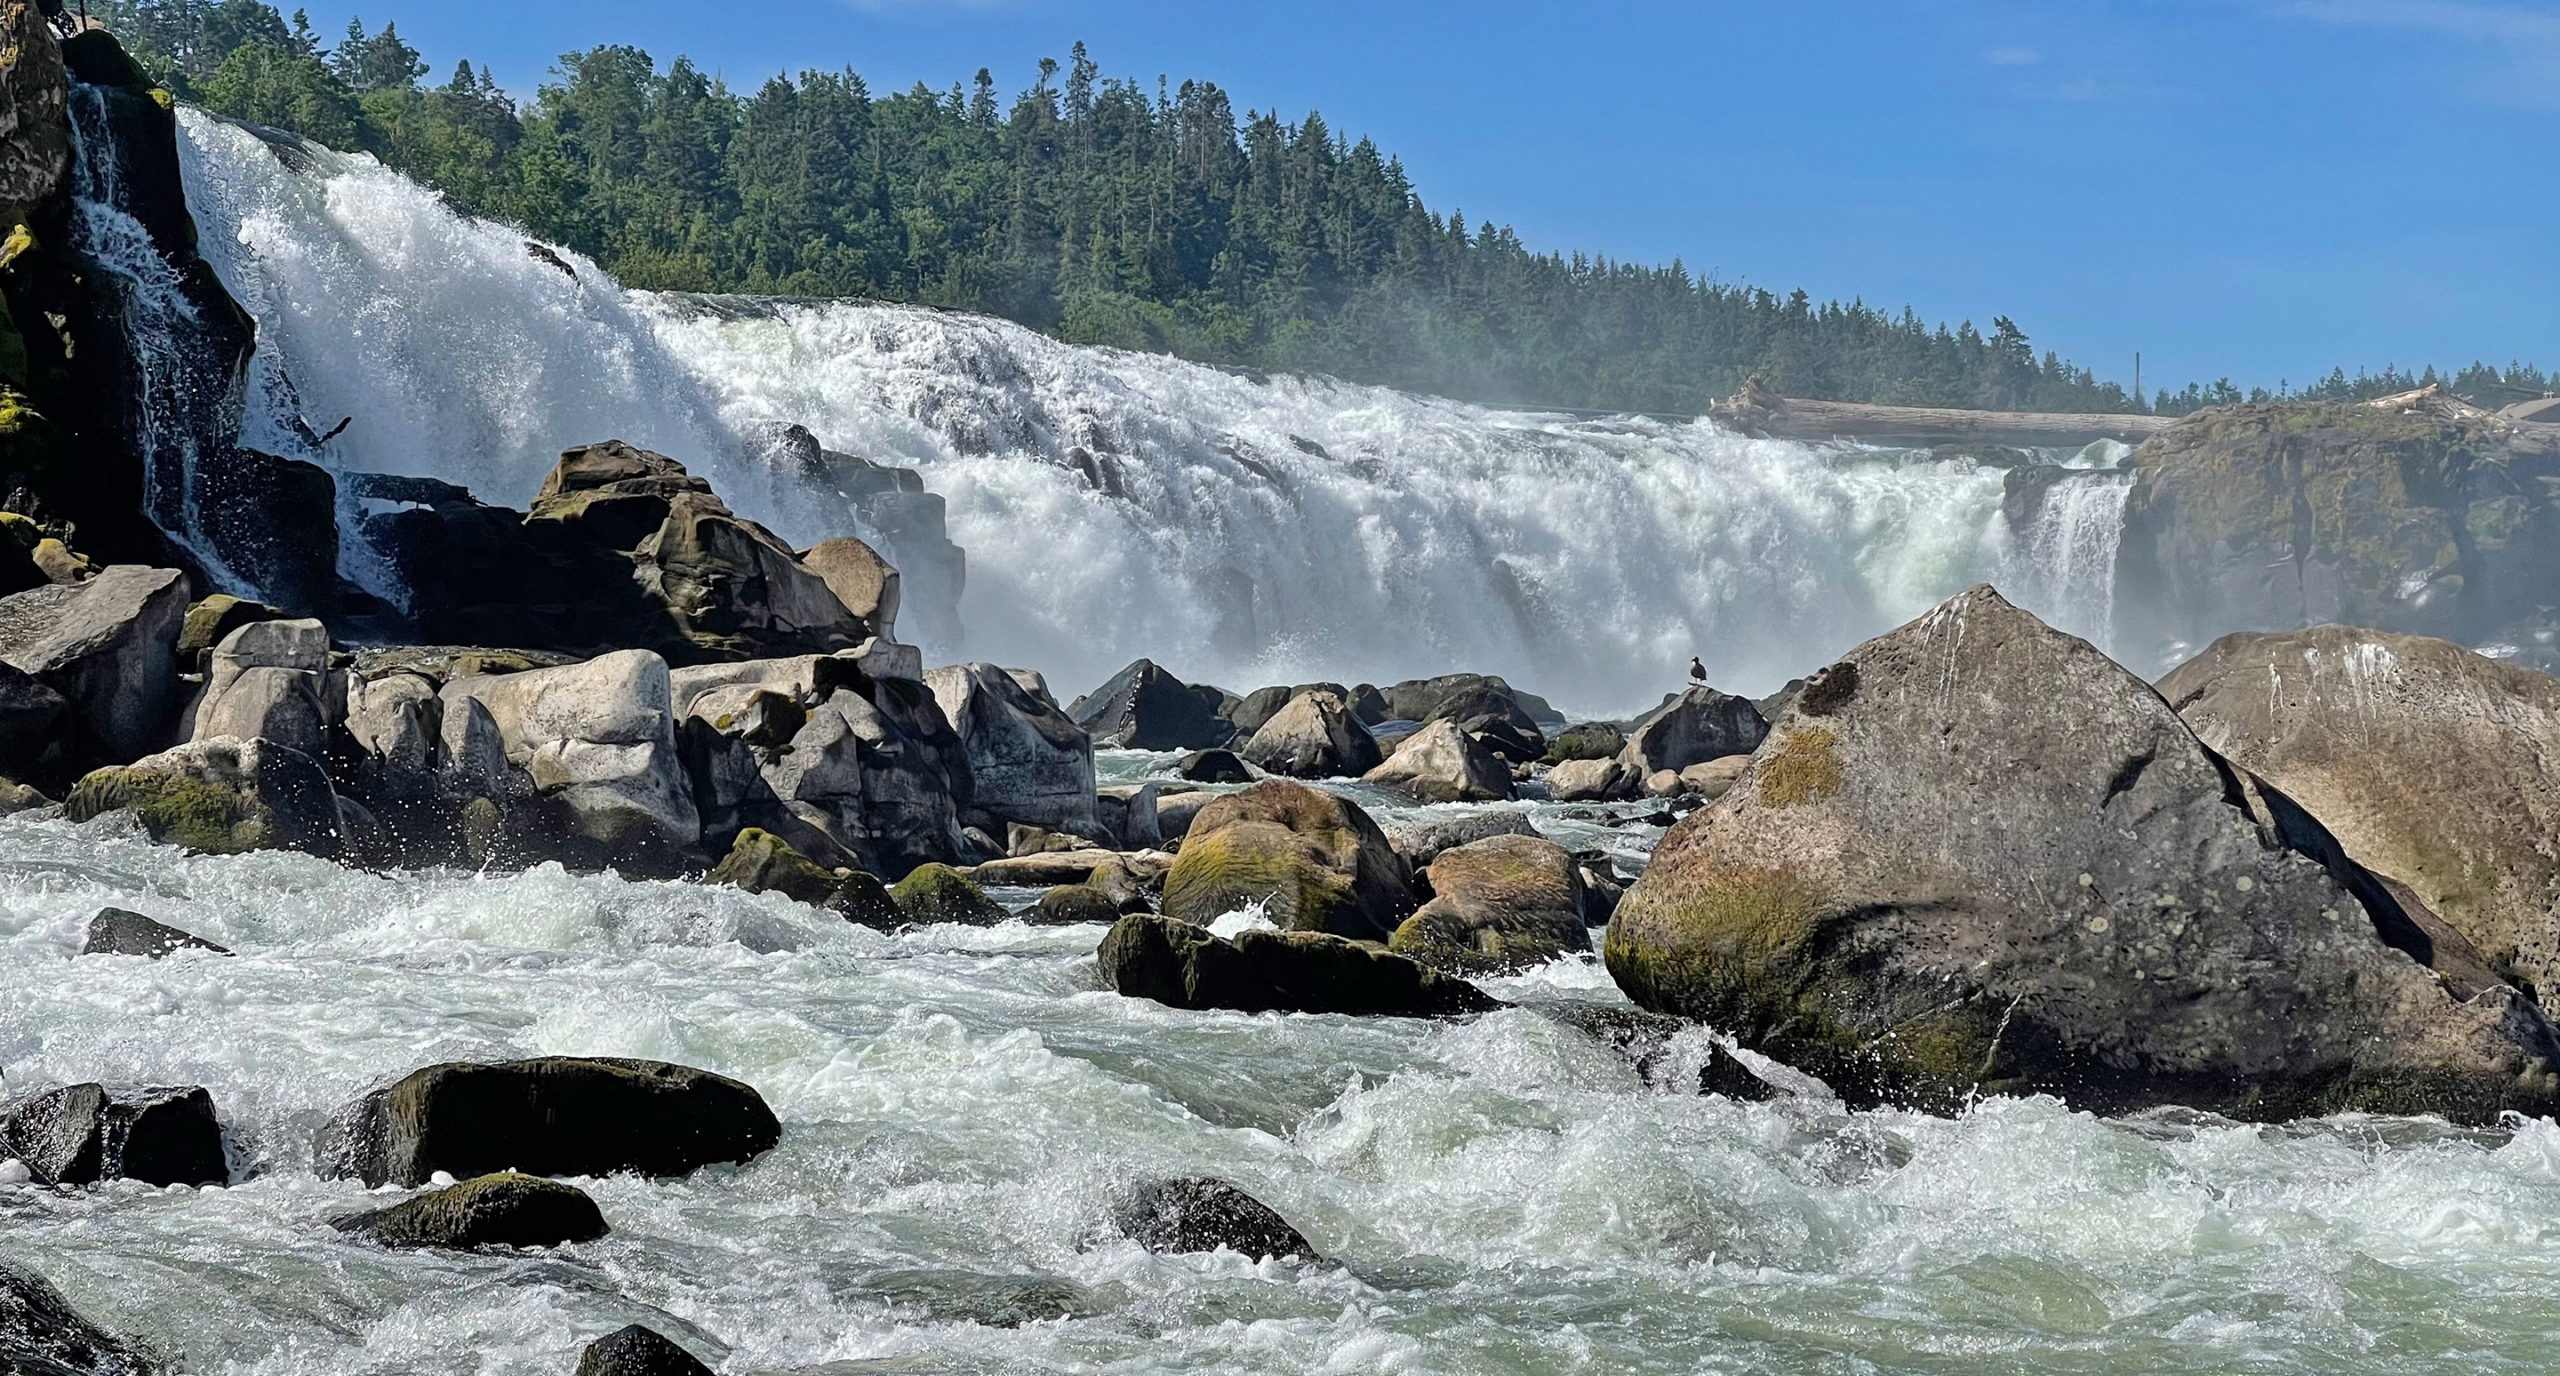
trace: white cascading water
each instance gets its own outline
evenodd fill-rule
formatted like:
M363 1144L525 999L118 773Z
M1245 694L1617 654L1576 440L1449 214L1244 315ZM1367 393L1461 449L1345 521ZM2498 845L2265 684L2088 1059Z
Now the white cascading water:
M2014 599L2045 607L2040 562L2012 560L1997 471L1903 454L1742 438L1707 425L1514 414L1311 376L1261 376L1058 342L1001 321L914 308L848 303L713 302L626 292L585 260L545 263L510 228L458 216L427 190L365 159L270 145L247 130L190 112L183 119L188 186L211 261L261 326L248 443L342 468L441 476L498 503L523 504L562 447L615 436L670 453L710 479L733 506L803 543L838 533L768 467L753 436L768 421L805 423L831 448L923 471L969 560L964 643L927 645L936 659L986 658L1038 668L1077 690L1144 654L1191 678L1243 689L1273 681L1390 680L1463 668L1502 673L1567 705L1598 712L1650 704L1701 654L1722 686L1763 692L1974 582L1997 577ZM314 456L293 421L324 430L351 415L347 434ZM1093 454L1093 477L1070 464L1076 449Z
M2032 605L2050 624L2106 647L2115 611L2117 559L2122 540L2126 505L2134 485L2131 472L2108 472L2076 477L2057 483L2048 491L2032 523L2013 541L2011 575L2003 583L2032 591Z

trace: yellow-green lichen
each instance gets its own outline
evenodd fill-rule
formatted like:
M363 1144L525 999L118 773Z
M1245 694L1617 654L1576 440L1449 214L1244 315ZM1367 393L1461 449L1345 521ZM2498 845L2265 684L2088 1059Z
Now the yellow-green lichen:
M261 849L268 841L268 828L253 810L244 815L241 797L231 790L180 775L113 768L96 771L80 780L66 803L66 814L77 823L112 811L128 810L154 841L202 854L237 854Z
M1828 728L1812 727L1792 731L1758 765L1757 799L1764 807L1785 808L1824 800L1839 794L1845 781L1838 753L1839 737Z

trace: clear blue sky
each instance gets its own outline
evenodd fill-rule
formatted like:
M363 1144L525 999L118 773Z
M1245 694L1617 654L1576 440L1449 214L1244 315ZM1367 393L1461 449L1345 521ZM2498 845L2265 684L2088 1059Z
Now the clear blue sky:
M488 63L508 89L529 94L560 52L615 41L694 60L745 88L782 69L853 66L878 90L952 83L987 65L1010 94L1081 37L1110 75L1214 79L1244 107L1306 112L1399 155L1429 204L1513 224L1531 245L1687 264L1723 278L1917 309L1934 320L2014 315L2036 343L2120 379L2141 349L2147 385L2229 376L2247 386L2301 381L2328 368L2521 359L2560 368L2560 0L1757 0L1753 3L1212 3L1200 0L313 0L313 21L334 36L352 14L396 22L444 76L459 56Z

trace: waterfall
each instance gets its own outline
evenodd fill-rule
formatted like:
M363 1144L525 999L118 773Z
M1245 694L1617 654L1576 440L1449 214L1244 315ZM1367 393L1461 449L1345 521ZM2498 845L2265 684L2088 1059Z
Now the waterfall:
M2032 591L2033 607L2051 624L2106 648L2112 639L2116 594L2116 567L2124 526L2125 508L2135 480L2131 472L2105 471L2079 474L2055 483L2047 492L2027 531L2017 539L2011 575L2003 581Z
M1081 691L1139 655L1239 692L1269 682L1389 680L1462 668L1502 674L1579 712L1620 712L1655 702L1700 654L1720 687L1761 693L1981 580L2038 609L2082 593L2076 564L2053 590L2035 584L2053 571L2012 551L1999 472L1917 453L1744 438L1708 424L1516 414L1313 376L1263 375L1061 342L1002 321L895 305L664 296L627 291L578 255L528 244L519 230L457 215L432 193L379 165L183 112L184 170L209 261L260 324L247 442L340 469L437 476L520 507L563 447L617 437L671 454L710 480L734 507L801 545L844 532L844 507L775 468L758 436L775 421L805 424L830 448L922 472L969 560L962 633L925 645L935 662L981 657L1041 669L1065 692ZM354 418L323 451L303 437Z

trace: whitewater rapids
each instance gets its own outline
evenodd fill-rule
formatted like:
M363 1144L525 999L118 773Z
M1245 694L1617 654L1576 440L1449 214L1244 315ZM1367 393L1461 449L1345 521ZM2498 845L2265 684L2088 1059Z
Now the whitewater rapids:
M1494 673L1590 714L1649 707L1703 654L1719 687L1763 693L1980 580L2102 644L2122 505L2054 503L2040 527L2014 539L2001 513L2002 472L1908 453L1742 438L1707 424L1511 413L1315 377L1247 374L1114 350L1072 347L1002 321L892 305L666 297L625 291L574 254L538 259L518 230L457 215L430 192L364 158L269 143L245 128L182 111L182 159L207 258L260 325L247 442L339 468L445 477L497 503L524 505L562 448L615 436L664 451L706 476L732 505L803 545L832 535L822 504L768 466L756 434L770 422L805 423L831 448L922 470L970 564L959 640L925 646L934 663L974 657L1039 669L1072 694L1141 656L1240 692L1269 682L1390 681L1463 669ZM355 423L324 451L312 451L295 421L326 431L342 416ZM348 573L363 584L380 578L351 543ZM1072 466L1082 449L1102 483Z

